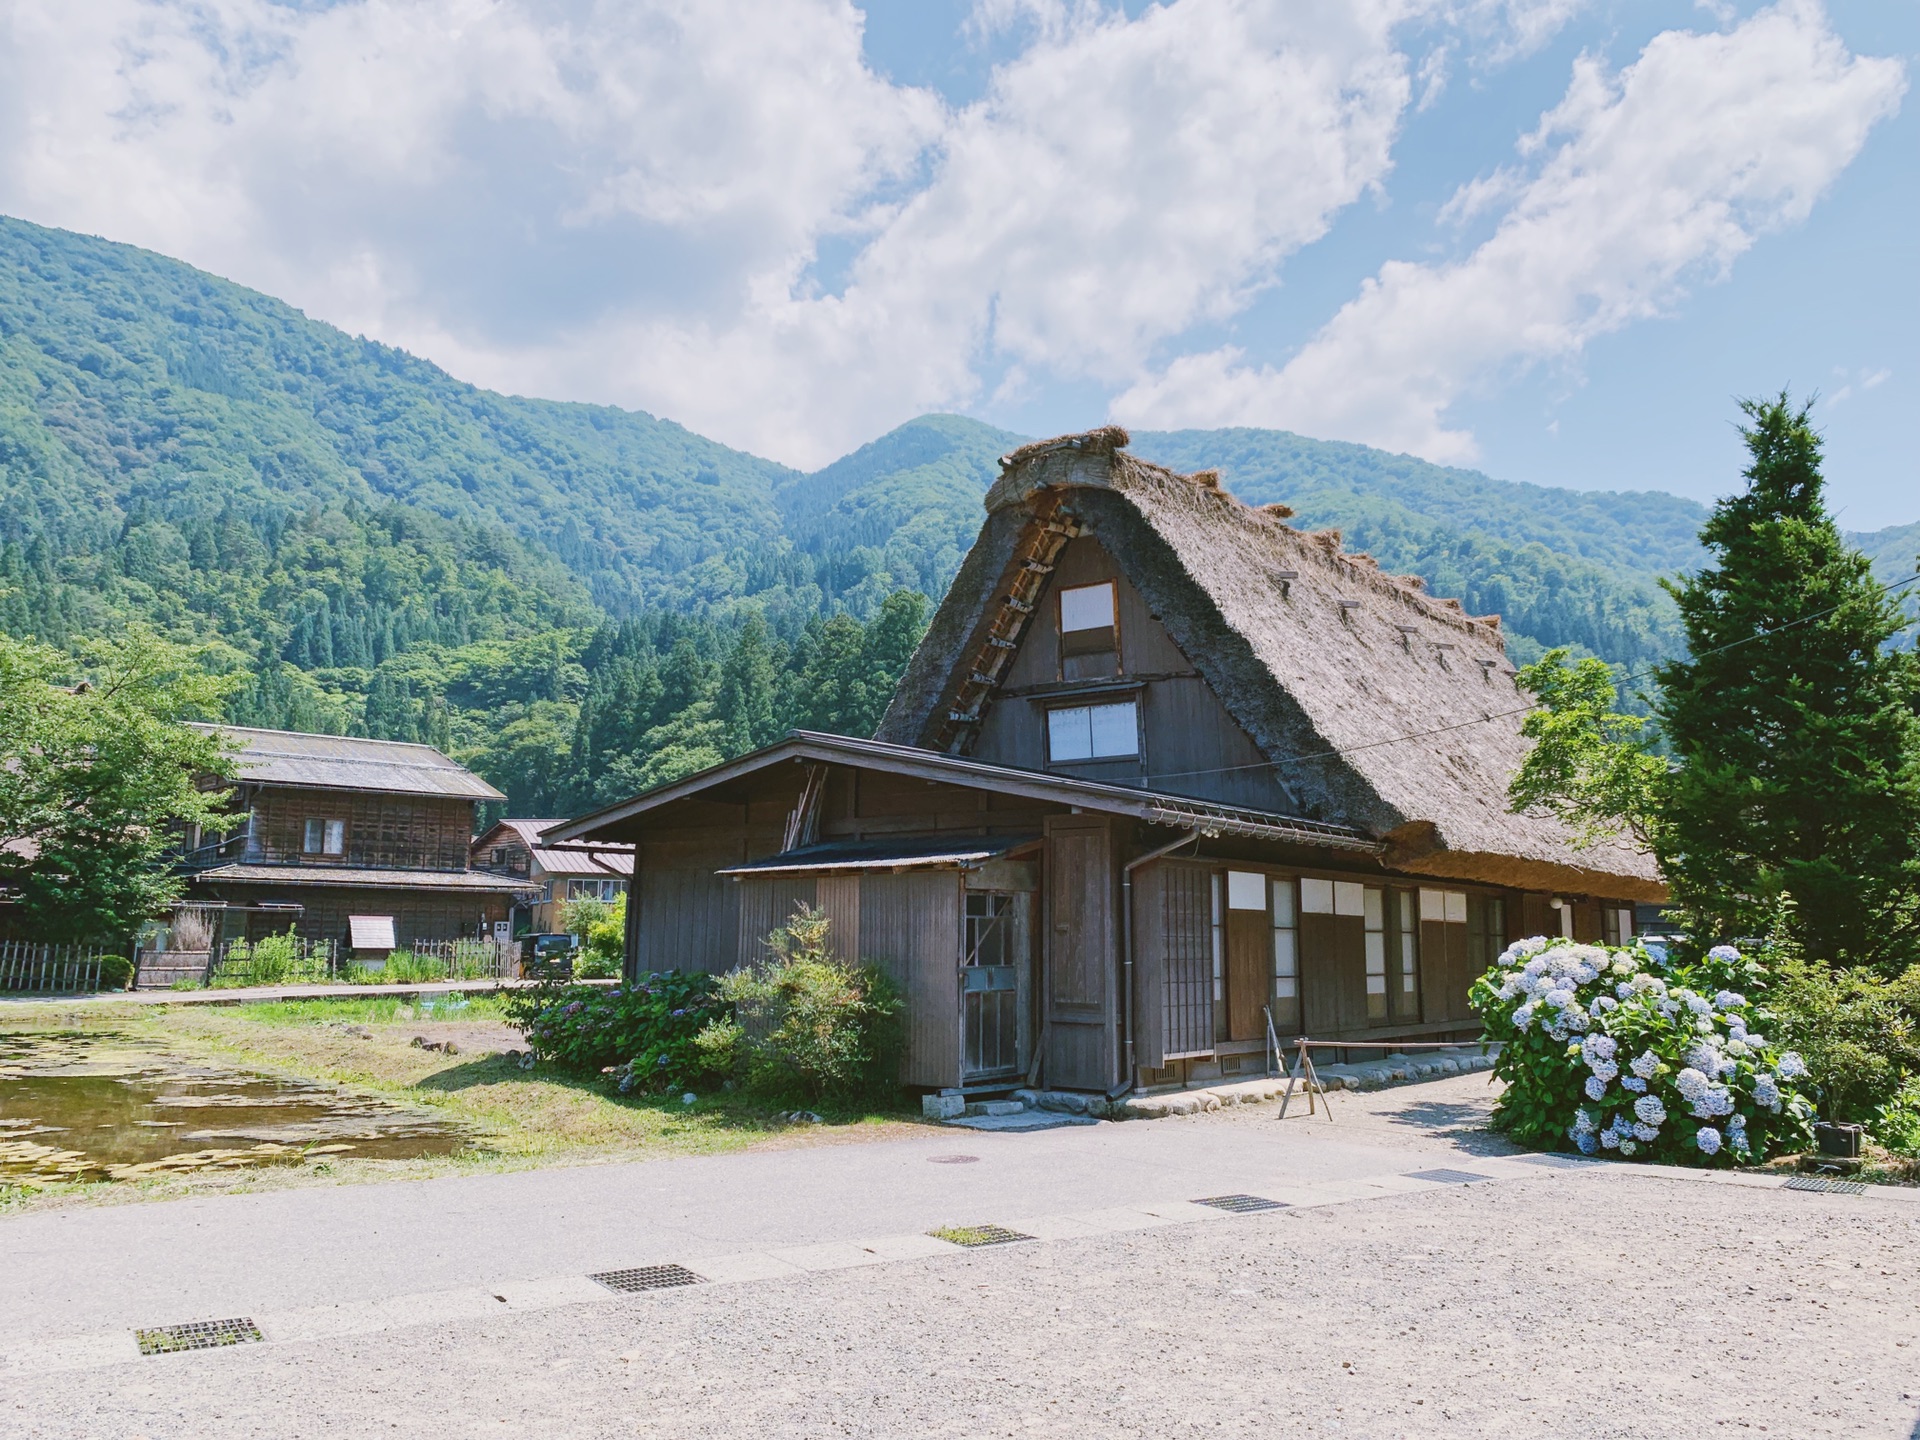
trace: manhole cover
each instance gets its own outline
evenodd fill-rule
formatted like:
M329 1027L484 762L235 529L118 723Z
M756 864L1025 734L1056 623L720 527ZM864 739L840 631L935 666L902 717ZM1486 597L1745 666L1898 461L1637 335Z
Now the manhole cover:
M930 1163L952 1165L978 1163L980 1157L972 1155L960 1154L952 1154L928 1157Z
M1406 1178L1413 1178L1441 1184L1464 1184L1489 1180L1493 1177L1481 1173L1444 1168L1440 1168L1418 1172L1410 1172Z
M1783 1188L1794 1190L1838 1194L1863 1195L1868 1193L1868 1187L1863 1183L1812 1176L1795 1175L1786 1181Z
M1033 1240L1035 1237L997 1225L984 1225L940 1228L927 1232L932 1236L963 1247L973 1248Z
M260 1342L264 1338L253 1320L244 1317L209 1321L184 1323L134 1330L141 1355L152 1355L217 1348L251 1342Z
M1199 1199L1193 1203L1236 1214L1257 1213L1286 1207L1286 1203L1248 1194L1233 1194Z
M592 1274L588 1278L611 1290L623 1293L631 1293L703 1283L705 1278L678 1264L665 1264Z

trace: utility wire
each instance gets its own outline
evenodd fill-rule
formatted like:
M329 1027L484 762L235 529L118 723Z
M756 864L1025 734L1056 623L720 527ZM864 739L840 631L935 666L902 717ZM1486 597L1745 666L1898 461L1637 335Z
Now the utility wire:
M1537 704L1530 704L1427 730L1389 737L1377 741L1250 764L1175 772L1153 772L1145 778L1152 780L1189 777L1271 768L1346 755L1426 738L1532 711L1538 708ZM1758 632L1699 653L1691 658L1696 661L1727 652L1763 638L1770 638L1835 612L1855 602L1859 597L1849 597L1824 609L1797 618L1773 629ZM1920 571L1882 587L1882 594L1888 595L1920 580ZM1625 671L1618 683L1623 685L1646 677L1644 669ZM1917 618L1902 630L1920 622Z

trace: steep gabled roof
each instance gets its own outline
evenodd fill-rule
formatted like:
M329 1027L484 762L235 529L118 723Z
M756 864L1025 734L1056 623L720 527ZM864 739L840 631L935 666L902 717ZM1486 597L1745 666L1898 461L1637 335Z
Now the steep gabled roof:
M485 800L505 799L503 793L429 745L220 725L195 725L195 729L218 734L235 743L236 778L252 783Z
M1124 453L1125 432L1112 428L1023 447L1003 460L1003 474L986 496L988 518L881 723L878 739L965 753L992 694L995 656L1017 642L1022 610L1004 603L1041 557L1076 534L1094 537L1114 556L1153 612L1308 812L1388 841L1389 864L1465 879L1649 898L1662 894L1651 857L1624 842L1579 848L1561 823L1507 811L1507 784L1528 750L1519 725L1529 699L1515 686L1496 617L1470 618L1454 602L1425 595L1418 580L1387 575L1367 556L1343 552L1338 532L1307 533L1288 525L1286 507L1250 508L1221 488L1217 472L1185 476ZM1204 788L1204 777L1154 777L1155 789Z

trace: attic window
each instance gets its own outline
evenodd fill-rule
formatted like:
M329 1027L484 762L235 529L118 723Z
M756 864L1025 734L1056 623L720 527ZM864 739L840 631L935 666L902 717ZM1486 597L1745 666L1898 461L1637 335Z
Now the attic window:
M1059 620L1062 679L1102 678L1118 672L1115 582L1108 581L1089 585L1064 588L1059 592Z
M1136 756L1139 752L1137 705L1132 699L1123 702L1054 708L1047 712L1049 758L1051 762L1078 761Z

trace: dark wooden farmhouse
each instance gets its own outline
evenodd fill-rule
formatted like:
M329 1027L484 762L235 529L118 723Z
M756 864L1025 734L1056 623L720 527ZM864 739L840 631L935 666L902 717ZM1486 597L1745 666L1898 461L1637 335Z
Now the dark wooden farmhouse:
M764 934L802 901L826 910L842 953L886 965L908 993L911 1039L903 1079L928 1088L1003 1086L1037 1071L1042 1084L1096 1090L1208 1080L1261 1067L1269 1019L1280 1040L1470 1037L1469 983L1510 939L1541 932L1610 941L1631 934L1633 903L1664 896L1650 857L1621 844L1579 849L1556 822L1508 813L1505 787L1524 753L1518 693L1495 617L1474 618L1322 534L1290 528L1285 507L1247 508L1210 473L1184 476L1127 455L1114 429L1026 446L1005 459L984 526L872 741L799 733L771 747L547 832L548 843L590 840L633 846L637 856L628 937L630 970L726 969L757 957Z
M391 921L392 945L489 935L527 881L471 869L469 855L476 801L504 798L499 791L428 745L229 727L216 727L239 746L232 806L237 823L225 834L187 837L188 902L213 903L225 910L224 939L255 939L296 926L301 936L353 946L353 917L376 921L360 927L363 950L370 935L387 933L378 920Z

